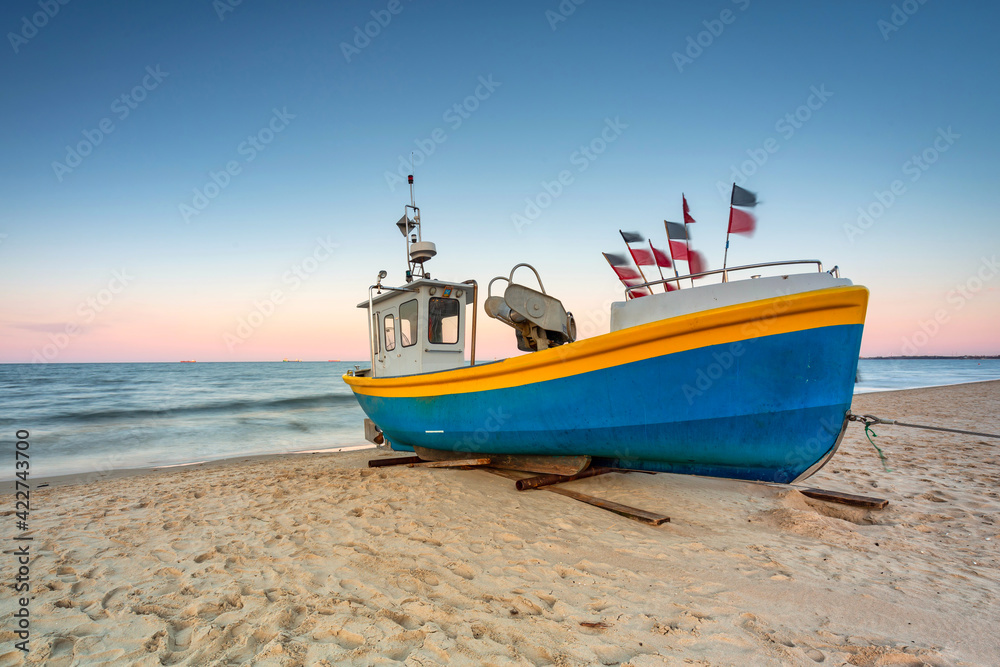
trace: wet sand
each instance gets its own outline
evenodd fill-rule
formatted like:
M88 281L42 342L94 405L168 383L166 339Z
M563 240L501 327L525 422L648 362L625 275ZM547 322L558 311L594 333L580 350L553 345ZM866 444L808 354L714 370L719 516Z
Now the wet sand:
M13 647L15 594L0 596L0 664L260 665L433 665L684 665L995 665L1000 655L1000 526L1000 440L887 426L875 427L892 472L886 472L859 425L854 424L834 460L803 485L887 498L889 507L875 512L806 498L794 488L672 475L613 474L569 483L567 488L668 515L672 521L656 528L544 491L515 492L512 481L480 471L366 467L367 459L391 454L367 451L232 461L44 488L32 491L31 652L26 656ZM1000 433L1000 381L927 389L858 395L852 410L906 421ZM7 528L0 580L8 588L15 577L13 497L5 495L0 512Z

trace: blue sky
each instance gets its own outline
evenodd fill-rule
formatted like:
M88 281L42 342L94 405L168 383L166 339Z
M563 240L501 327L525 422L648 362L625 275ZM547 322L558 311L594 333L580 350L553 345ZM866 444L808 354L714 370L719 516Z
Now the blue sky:
M427 268L439 277L485 281L529 260L592 334L606 329L606 306L622 292L599 252L624 250L616 230L638 230L664 245L662 219L679 219L682 190L698 222L692 236L713 269L721 267L728 202L721 194L735 177L761 197L756 235L732 239L729 264L816 257L872 291L863 354L902 354L909 343L921 354L1000 353L1000 278L993 259L1000 245L996 211L997 92L999 8L988 2L802 2L745 0L708 3L512 2L248 2L96 3L6 2L0 10L3 144L0 187L0 361L124 361L361 358L366 350L364 317L354 308L381 267L401 281L403 243L394 226L409 193L386 182L411 152L434 147L415 169L426 239L437 242L439 255ZM513 338L499 323L485 323L485 354L503 356L513 351ZM267 315L246 339L229 346L226 339L255 309ZM542 193L565 170L573 178L551 202ZM527 225L515 223L532 201L548 204ZM580 157L611 126L601 153ZM876 214L859 227L859 208ZM83 142L84 157L67 156ZM367 27L373 38L354 41Z

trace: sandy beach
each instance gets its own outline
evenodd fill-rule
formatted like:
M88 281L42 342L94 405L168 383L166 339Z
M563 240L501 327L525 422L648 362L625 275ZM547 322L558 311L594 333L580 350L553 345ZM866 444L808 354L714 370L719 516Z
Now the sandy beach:
M229 462L32 490L30 654L17 651L13 496L3 495L4 549L0 577L7 591L0 600L0 665L382 665L633 665L994 665L1000 662L1000 526L1000 440L887 426L875 427L891 472L886 472L860 426L853 424L833 461L803 485L889 499L888 508L876 512L810 499L790 487L668 475L614 474L568 483L566 488L668 515L672 521L654 528L543 490L518 492L510 480L475 470L366 467L369 458L397 455L373 450ZM1000 433L1000 381L947 387L858 395L852 410L911 422Z

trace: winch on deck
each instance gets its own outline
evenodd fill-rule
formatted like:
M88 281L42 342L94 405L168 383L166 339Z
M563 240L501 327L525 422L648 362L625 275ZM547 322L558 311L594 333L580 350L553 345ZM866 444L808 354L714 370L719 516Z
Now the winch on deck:
M498 276L490 281L484 308L487 315L504 323L515 329L518 349L522 351L536 351L576 341L576 326L572 313L567 312L560 300L546 294L538 272L529 264L522 263L515 266L508 277ZM527 267L533 271L539 284L540 292L513 282L514 272L521 267ZM508 285L502 297L491 295L492 284L499 280L507 281Z

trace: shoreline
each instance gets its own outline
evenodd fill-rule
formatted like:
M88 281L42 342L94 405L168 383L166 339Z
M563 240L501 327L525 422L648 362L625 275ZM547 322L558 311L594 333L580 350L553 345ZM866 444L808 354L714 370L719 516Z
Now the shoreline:
M153 476L188 470L211 470L217 468L270 461L289 460L326 456L355 451L376 450L375 445L369 446L349 446L332 448L321 450L312 450L281 453L249 455L157 466L124 468L102 471L81 472L47 476L31 477L32 489L61 487L110 481L145 476ZM0 480L0 495L13 494L16 479Z
M69 485L134 477L149 474L161 474L172 470L189 468L202 469L245 462L254 462L260 460L275 460L320 454L330 454L369 449L379 451L375 445L353 445L342 447L334 447L322 450L310 450L279 453L235 456L196 462L183 462L165 465L125 468L99 472L89 471L46 476L32 477L32 488L38 488L39 484L52 488ZM908 392L917 392L925 390L994 383L1000 383L1000 379L996 379L901 389L886 389L854 394L852 406L859 396L867 396ZM0 480L0 495L12 493L15 485L15 479ZM885 418L895 419L897 417L889 416Z
M926 389L931 389L969 385L978 384L984 384L994 382L1000 382L1000 378L996 379L974 380L966 382L948 383L936 385L930 385L917 387L895 388L882 388L869 391L859 392L855 391L853 395L855 397L862 395L887 393L905 391L916 391Z

